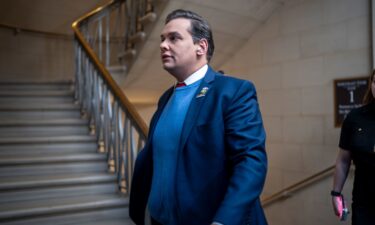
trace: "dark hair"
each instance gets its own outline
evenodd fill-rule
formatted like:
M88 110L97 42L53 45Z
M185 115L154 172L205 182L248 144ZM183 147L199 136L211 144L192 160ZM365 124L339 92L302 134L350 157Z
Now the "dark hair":
M214 44L212 32L209 23L202 17L196 13L191 11L180 9L178 9L173 11L166 17L165 24L169 23L170 21L174 19L181 18L189 19L191 22L191 26L189 31L192 36L194 44L198 42L202 39L206 39L208 43L207 58L208 63L211 59L213 55L214 51Z
M373 102L375 102L375 99L372 93L371 86L372 86L372 82L374 81L375 70L374 69L370 76L368 82L368 87L365 94L363 101L364 104L369 104Z

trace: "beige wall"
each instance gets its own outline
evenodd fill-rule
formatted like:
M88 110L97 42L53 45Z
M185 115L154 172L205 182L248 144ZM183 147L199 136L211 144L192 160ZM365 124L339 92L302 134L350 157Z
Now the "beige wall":
M240 75L239 77L253 81L257 87L259 102L268 136L267 143L267 150L269 158L269 171L265 188L264 195L266 196L327 167L334 164L339 136L339 128L334 128L333 115L333 79L368 75L371 67L370 53L370 6L368 0L303 0L289 1L279 10L261 27L257 31L234 57L222 67L227 73ZM270 224L340 224L332 215L328 194L331 188L331 177L318 186L318 191L315 196L321 202L313 201L313 197L287 201L278 207L274 206L267 210L267 215L270 219ZM309 215L303 214L307 210L311 210ZM302 222L304 218L313 222ZM294 220L286 219L295 216ZM307 207L303 211L298 208ZM324 223L320 218L325 217ZM305 191L310 194L315 192Z
M41 81L72 80L74 76L74 63L73 38L61 38L32 33L22 32L15 35L14 31L9 29L0 28L0 81L28 80Z

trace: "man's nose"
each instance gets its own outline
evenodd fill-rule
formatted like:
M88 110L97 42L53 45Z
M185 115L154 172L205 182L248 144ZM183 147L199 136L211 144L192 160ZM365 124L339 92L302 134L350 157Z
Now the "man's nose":
M167 49L168 47L167 43L164 39L164 41L161 41L160 46L160 48L162 51Z

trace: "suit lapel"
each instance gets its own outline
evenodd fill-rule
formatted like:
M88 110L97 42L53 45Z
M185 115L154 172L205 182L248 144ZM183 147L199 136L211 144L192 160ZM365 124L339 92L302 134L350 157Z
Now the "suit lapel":
M154 131L157 123L166 105L169 99L173 93L174 89L174 87L173 87L166 91L166 92L162 97L159 104L156 112L155 113L150 125L149 137L149 141L151 141L153 136Z
M192 127L196 124L199 113L201 109L206 98L206 93L209 93L210 91L211 86L215 76L215 72L209 67L207 72L200 85L196 93L191 101L184 123L181 135L180 144L179 146L182 147L184 146L191 131Z

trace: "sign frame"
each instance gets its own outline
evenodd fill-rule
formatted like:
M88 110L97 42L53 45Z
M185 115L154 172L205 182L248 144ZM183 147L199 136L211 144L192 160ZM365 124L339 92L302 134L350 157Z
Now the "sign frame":
M363 76L361 77L347 78L339 79L335 79L333 83L334 87L334 124L336 128L341 127L342 123L346 116L350 111L352 109L359 107L363 105L363 98L366 91L368 87L368 76ZM349 98L349 103L347 102Z

